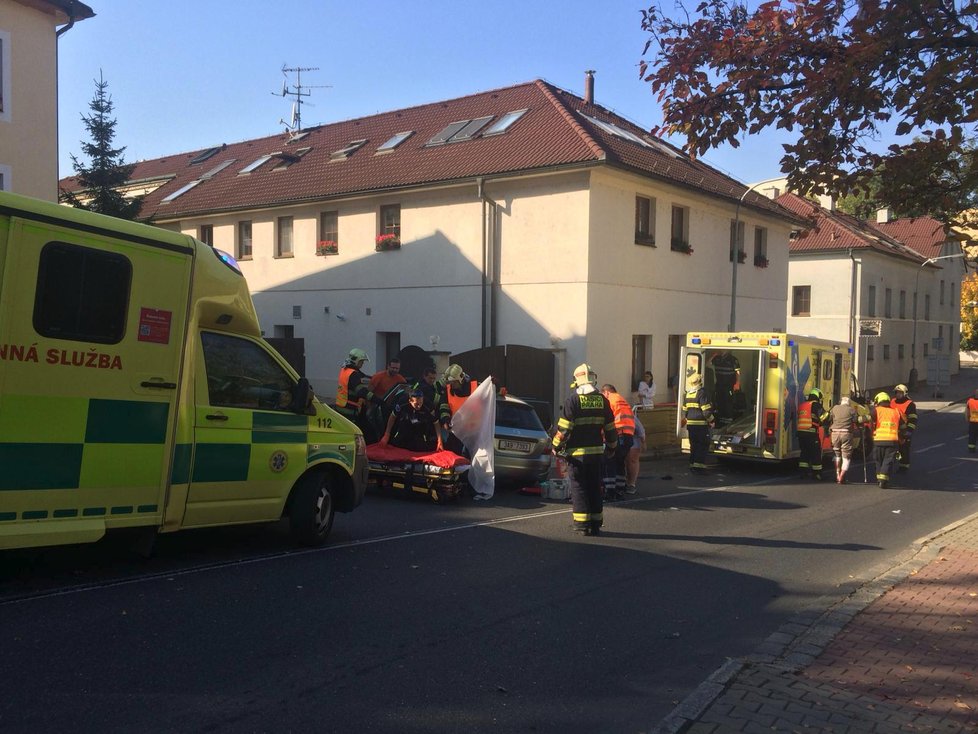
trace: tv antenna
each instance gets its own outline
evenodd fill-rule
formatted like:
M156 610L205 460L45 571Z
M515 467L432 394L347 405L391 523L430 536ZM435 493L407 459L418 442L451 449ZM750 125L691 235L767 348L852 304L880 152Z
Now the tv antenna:
M279 122L285 126L290 135L295 135L302 130L301 117L301 111L303 103L303 98L311 96L311 92L306 90L321 88L330 88L330 85L303 85L301 81L302 72L318 71L319 67L288 67L283 63L282 71L284 78L281 92L272 92L272 95L293 98L290 123L280 118ZM295 74L295 83L290 86L289 81L289 74Z

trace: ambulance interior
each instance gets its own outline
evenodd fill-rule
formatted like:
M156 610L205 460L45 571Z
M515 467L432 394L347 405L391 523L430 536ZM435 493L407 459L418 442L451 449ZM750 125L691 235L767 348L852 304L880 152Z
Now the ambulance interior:
M756 349L732 349L725 347L713 348L709 347L696 354L687 354L687 375L691 374L690 369L701 374L715 413L716 424L712 434L715 441L723 442L756 444L758 440L757 430L758 426L757 413L761 387L760 380L762 359L767 356L767 351Z

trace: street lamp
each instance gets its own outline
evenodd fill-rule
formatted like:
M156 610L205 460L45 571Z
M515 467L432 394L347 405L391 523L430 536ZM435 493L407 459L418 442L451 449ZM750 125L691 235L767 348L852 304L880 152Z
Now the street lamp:
M918 372L916 366L916 345L919 293L918 291L920 274L924 267L939 260L966 258L967 253L963 252L929 258L921 263L916 274L914 293L912 343L911 347L912 353L912 367L908 381L909 385L912 389L916 387Z
M757 187L765 184L772 183L784 180L784 176L763 180L750 185L747 188L739 198L736 206L732 237L734 250L732 257L732 277L729 327L727 331L732 332L736 331L736 305L737 283L737 271L739 250L737 248L737 236L739 228L739 214L743 201L748 194Z

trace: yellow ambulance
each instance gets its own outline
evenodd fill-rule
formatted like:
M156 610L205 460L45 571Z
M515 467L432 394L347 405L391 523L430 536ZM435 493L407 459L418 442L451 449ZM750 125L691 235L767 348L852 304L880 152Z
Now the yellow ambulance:
M853 350L847 342L783 333L759 332L697 332L688 334L681 355L677 433L681 438L683 451L689 453L689 441L681 421L681 407L687 381L692 375L700 375L715 412L716 424L711 433L711 450L715 455L749 459L779 461L798 457L800 452L796 434L798 406L805 401L812 388L821 388L825 410L839 403L840 397L853 395ZM853 401L857 413L869 414L863 406ZM827 435L823 437L823 450L831 451Z
M263 340L247 284L233 258L186 235L0 192L0 549L90 542L117 528L145 528L147 535L184 529L288 519L297 542L314 545L326 542L336 511L350 512L362 502L368 470L362 434L353 424L316 400L308 384Z

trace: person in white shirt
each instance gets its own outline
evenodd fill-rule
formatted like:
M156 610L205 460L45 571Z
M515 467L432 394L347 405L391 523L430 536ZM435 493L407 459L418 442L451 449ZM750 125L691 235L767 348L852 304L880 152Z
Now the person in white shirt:
M638 393L641 406L650 408L654 406L654 399L656 388L653 375L650 371L646 371L643 375L643 377L638 386Z

